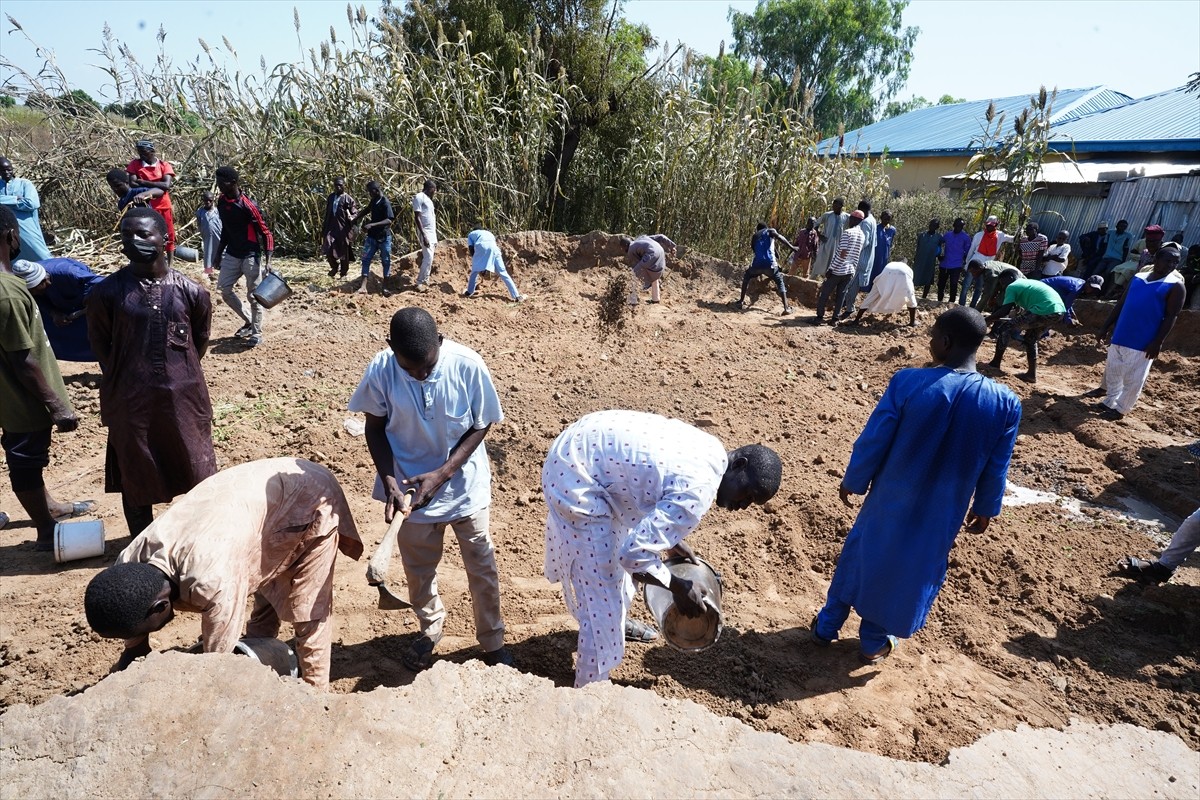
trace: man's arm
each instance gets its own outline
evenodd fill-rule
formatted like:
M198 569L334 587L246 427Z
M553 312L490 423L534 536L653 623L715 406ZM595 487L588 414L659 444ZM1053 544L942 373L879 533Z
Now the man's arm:
M991 324L1003 317L1007 316L1010 311L1014 308L1016 302L1009 302L1003 304L985 319L986 323Z
M273 237L267 226L259 208L254 202L243 196L246 210L250 213L252 223L255 227L261 237L263 248L268 256L273 255L274 244Z
M53 390L32 351L28 350L10 351L10 356L16 378L23 387L45 405L58 431L65 432L73 430L77 427L78 421L68 401Z
M90 293L85 304L89 344L99 363L103 372L109 372L112 367L112 316L104 297L100 291Z
M839 493L843 503L849 506L849 494L866 494L889 451L900 423L900 407L897 402L896 376L893 377L853 447L852 454L839 489Z
M781 243L794 253L797 251L797 248L785 237L772 228L771 233L773 239Z
M1145 352L1147 359L1154 359L1158 357L1163 343L1175 324L1178 315L1182 309L1186 292L1183 283L1176 283L1171 289L1167 298L1164 318L1155 337L1147 347Z
M1012 401L1007 411L1006 425L1005 429L994 445L982 472L976 484L972 508L967 519L967 531L973 533L983 533L992 519L1000 514L1007 473L1020 424L1021 410L1020 402Z
M211 334L212 305L211 296L204 287L199 287L194 300L190 305L189 314L193 341L199 358L203 358L206 354Z
M35 186L31 181L22 178L22 193L18 195L15 205L18 210L25 211L33 211L40 208L40 199Z
M1127 294L1128 285L1126 291L1122 293L1116 304L1103 325L1096 335L1102 340L1106 338L1118 319L1125 302ZM1131 276L1130 283L1131 284L1134 276Z
M394 454L386 434L387 418L369 413L365 413L365 439L376 471L382 482L385 494L385 522L390 523L394 515L401 508L403 491L399 486L394 471Z
M451 450L445 463L436 469L401 481L405 486L417 485L417 492L413 499L413 508L419 508L427 503L434 493L459 470L483 441L491 425L480 428L472 428L463 435Z

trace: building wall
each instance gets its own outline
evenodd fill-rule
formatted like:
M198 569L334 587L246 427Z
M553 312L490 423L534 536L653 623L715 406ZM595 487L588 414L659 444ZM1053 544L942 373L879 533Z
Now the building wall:
M906 157L899 168L889 173L892 189L899 192L934 191L939 190L939 180L941 176L959 174L965 171L969 156L937 156L933 157Z

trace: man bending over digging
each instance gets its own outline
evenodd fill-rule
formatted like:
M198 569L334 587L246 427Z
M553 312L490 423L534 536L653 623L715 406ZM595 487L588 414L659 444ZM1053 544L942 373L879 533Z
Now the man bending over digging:
M88 623L100 636L126 639L124 651L114 670L121 670L150 651L149 634L161 629L174 617L174 608L202 613L203 652L232 653L246 625L247 595L255 595L246 636L275 638L282 620L292 622L303 681L324 690L329 683L333 573L338 550L357 561L363 548L341 486L327 468L303 459L277 458L247 463L222 471L198 484L145 529L117 558L117 564L98 574L87 586L84 601Z

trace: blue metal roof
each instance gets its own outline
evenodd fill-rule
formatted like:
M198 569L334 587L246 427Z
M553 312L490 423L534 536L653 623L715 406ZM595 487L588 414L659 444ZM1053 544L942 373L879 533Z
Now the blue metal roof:
M1030 104L1030 94L1003 98L987 99L920 109L845 133L843 152L854 152L858 155L879 155L885 150L897 157L951 155L971 153L970 141L984 132L986 110L991 102L995 103L997 113L1005 112L1007 130L1011 125L1011 120ZM1059 90L1052 106L1052 122L1064 122L1098 110L1129 103L1133 98L1102 86L1081 89ZM822 140L816 147L820 154L836 154L839 150L837 136Z
M1120 106L1096 112L1053 127L1050 149L1068 152L1072 150L1083 153L1108 152L1161 152L1200 151L1200 94L1189 94L1181 87L1136 100Z

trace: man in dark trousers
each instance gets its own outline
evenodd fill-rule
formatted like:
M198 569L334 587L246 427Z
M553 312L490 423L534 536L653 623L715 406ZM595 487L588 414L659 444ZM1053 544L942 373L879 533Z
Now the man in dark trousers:
M23 279L12 274L11 264L21 250L19 222L11 209L0 205L0 427L2 444L13 491L36 529L35 550L52 550L55 518L94 511L94 502L59 503L46 491L43 472L48 465L52 429L67 433L76 429L78 421L72 408L37 306Z

